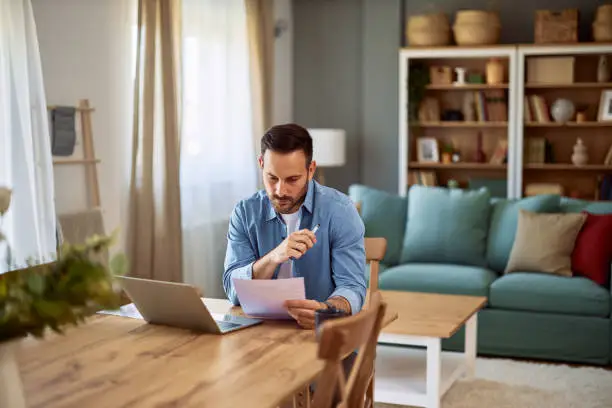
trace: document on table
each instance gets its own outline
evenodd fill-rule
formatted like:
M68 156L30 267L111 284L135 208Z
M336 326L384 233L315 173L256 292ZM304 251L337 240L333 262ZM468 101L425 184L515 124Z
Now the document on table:
M291 319L284 305L284 301L297 299L301 300L305 299L305 294L304 277L299 278L279 279L264 279L260 280L254 279L233 279L234 286L241 306L245 314L254 317L268 319Z
M100 314L115 315L115 316L128 317L138 319L144 319L134 304L131 303L126 305L122 306L117 310L103 310L96 313Z

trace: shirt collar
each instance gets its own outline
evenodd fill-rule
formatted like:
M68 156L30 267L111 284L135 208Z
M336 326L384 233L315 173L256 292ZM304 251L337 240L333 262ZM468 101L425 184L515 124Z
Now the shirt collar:
M313 210L313 199L315 191L314 191L316 187L316 183L313 179L308 182L308 188L306 196L303 204L301 205L312 214ZM277 217L277 214L272 204L266 194L268 208L267 213L266 221L269 221Z

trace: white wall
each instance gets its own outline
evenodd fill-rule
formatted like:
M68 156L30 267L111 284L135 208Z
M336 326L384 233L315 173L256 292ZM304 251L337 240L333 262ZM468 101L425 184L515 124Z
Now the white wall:
M104 212L105 227L108 233L120 226L123 233L126 227L121 225L123 207L126 198L131 128L132 70L132 25L136 23L134 11L136 0L32 0L38 35L48 104L75 106L81 98L87 98L95 109L93 113L92 122L96 156L101 160L98 169L102 208ZM55 166L55 184L57 213L64 213L81 210L87 207L84 166ZM81 155L82 145L79 139L75 155Z

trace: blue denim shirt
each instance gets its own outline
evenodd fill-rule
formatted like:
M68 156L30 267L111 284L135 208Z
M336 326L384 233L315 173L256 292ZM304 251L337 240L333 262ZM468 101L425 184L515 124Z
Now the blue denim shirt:
M364 242L365 228L354 204L348 196L334 189L323 186L313 180L309 182L306 198L299 211L299 229L312 229L316 224L320 224L315 245L300 258L293 261L293 277L304 277L306 298L322 301L334 296L342 296L350 303L353 315L361 310L366 294L366 266ZM239 304L232 280L233 278L252 279L253 264L259 259L278 246L287 236L285 223L273 207L264 190L250 197L241 201L235 206L231 216L227 238L228 242L223 279L224 290L229 300L235 305ZM277 266L273 279L277 278L280 268Z

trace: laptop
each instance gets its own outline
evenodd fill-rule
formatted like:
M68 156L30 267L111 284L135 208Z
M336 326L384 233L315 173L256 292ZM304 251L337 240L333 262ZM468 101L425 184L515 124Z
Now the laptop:
M115 277L147 323L176 327L215 334L223 334L258 324L263 320L225 314L212 314L208 309L194 286L187 284L120 276Z

